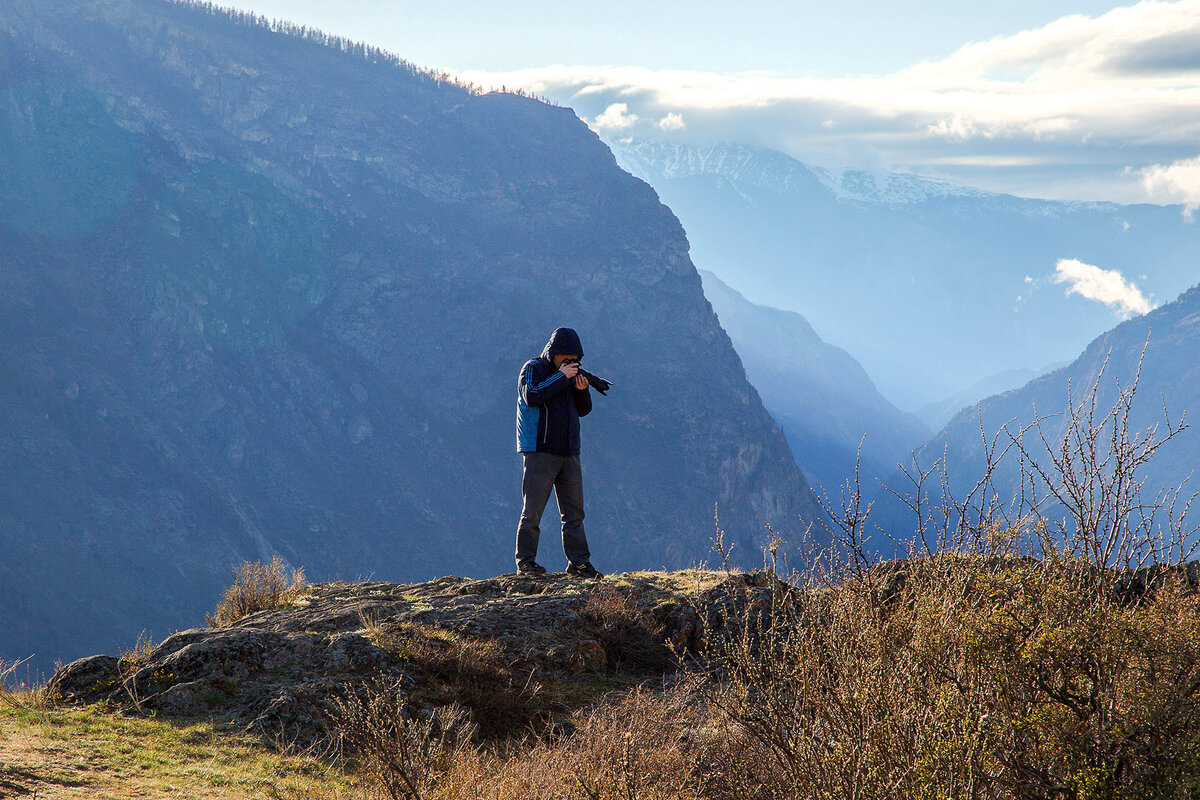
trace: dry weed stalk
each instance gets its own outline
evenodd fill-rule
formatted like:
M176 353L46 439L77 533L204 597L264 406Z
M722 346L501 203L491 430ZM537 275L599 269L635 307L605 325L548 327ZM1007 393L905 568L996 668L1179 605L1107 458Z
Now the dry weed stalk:
M44 682L35 681L31 682L28 677L22 681L17 681L15 677L18 669L29 662L32 656L10 662L0 660L0 705L21 710L42 713L52 710L55 706L55 698Z

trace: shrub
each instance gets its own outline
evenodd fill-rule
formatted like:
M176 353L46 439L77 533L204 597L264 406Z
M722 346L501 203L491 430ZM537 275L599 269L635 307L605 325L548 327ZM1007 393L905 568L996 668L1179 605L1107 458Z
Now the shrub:
M859 797L1050 798L1195 797L1200 788L1200 636L1200 596L1180 579L1132 604L1096 590L1094 573L1053 564L942 554L910 563L901 589L885 592L881 577L869 573L824 590L793 593L783 614L726 622L730 634L710 642L714 679L701 686L709 705L763 758L738 765L717 753L731 791L744 797Z
M268 565L259 561L242 563L233 569L234 583L226 589L214 613L205 618L212 627L228 626L253 613L285 607L304 594L307 589L303 568L290 570L283 560L276 554Z
M399 681L386 681L362 687L359 691L333 701L331 715L343 746L359 759L360 771L372 785L394 800L420 800L428 795L437 777L454 763L457 756L469 746L470 731L464 710L455 706L444 707L423 718L412 713L406 707L405 697Z
M694 773L694 750L684 734L698 714L688 706L689 694L678 690L659 695L636 689L625 696L601 704L583 715L573 733L535 744L518 755L505 759L484 751L468 754L443 776L434 795L441 800L626 800L696 800L700 779Z

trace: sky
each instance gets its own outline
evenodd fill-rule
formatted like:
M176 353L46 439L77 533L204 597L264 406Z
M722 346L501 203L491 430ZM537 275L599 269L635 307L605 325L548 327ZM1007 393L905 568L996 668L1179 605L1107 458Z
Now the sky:
M1200 0L1127 4L1089 0L979 0L975 2L850 0L831 3L763 1L729 4L613 0L603 5L555 2L419 4L364 0L234 0L237 6L382 46L417 64L446 71L485 88L520 87L572 108L603 137L650 137L701 145L723 142L766 145L818 166L900 171L940 177L985 189L1053 199L1180 203L1188 214L1200 207Z

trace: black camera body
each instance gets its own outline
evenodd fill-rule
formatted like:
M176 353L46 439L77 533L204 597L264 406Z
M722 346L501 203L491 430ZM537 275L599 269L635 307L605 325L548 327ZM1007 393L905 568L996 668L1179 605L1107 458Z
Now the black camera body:
M611 382L599 377L580 367L577 373L587 379L590 385L598 391L602 395L606 395L609 390L612 386ZM580 364L580 359L570 359L563 362L565 364Z

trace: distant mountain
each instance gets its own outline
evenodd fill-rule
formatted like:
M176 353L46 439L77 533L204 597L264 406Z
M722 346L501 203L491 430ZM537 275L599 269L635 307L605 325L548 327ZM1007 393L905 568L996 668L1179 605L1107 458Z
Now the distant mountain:
M144 626L159 637L211 610L234 562L278 553L316 579L368 577L409 581L448 573L482 575L511 570L521 471L514 430L517 371L558 325L579 329L591 368L616 384L584 424L589 539L601 570L685 565L708 556L715 504L742 557L753 562L765 521L790 530L815 516L810 490L705 298L683 231L649 187L618 168L610 152L570 110L507 94L477 95L368 47L210 7L157 0L7 0L0 7L0 619L0 659L38 653L42 663L131 644ZM561 567L553 510L546 519L541 558Z
M771 150L734 145L699 148L652 141L609 140L621 166L650 183L683 222L696 260L750 300L802 313L828 341L847 350L865 367L885 397L909 411L956 393L993 374L1067 360L1119 319L1108 307L1073 294L1051 280L1058 259L1075 259L1121 273L1159 303L1176 296L1195 281L1200 227L1185 220L1179 207L1051 202L989 193L913 175L821 170Z
M1200 417L1200 285L1156 310L1123 323L1095 339L1076 360L1017 389L984 400L976 407L964 409L935 437L916 452L917 463L928 468L939 458L945 458L952 490L960 497L981 477L984 463L980 428L990 437L1006 427L1014 431L1041 416L1046 418L1042 428L1051 445L1061 440L1069 392L1077 406L1097 384L1097 420L1112 407L1117 396L1117 383L1129 387L1142 366L1131 421L1134 433L1158 424L1160 436L1164 431L1164 408L1174 423ZM1200 488L1195 485L1200 469L1200 428L1193 426L1165 445L1140 474L1146 479L1146 498L1188 482L1188 495ZM888 497L881 497L873 520L895 536L910 537L915 528L911 513ZM996 475L1005 499L1015 496L1018 488L1015 461L1006 460ZM888 483L893 489L909 491L903 477L896 474ZM1025 437L1044 465L1047 461L1044 449L1037 449L1034 437ZM1101 435L1099 446L1106 449L1109 437ZM937 502L937 487L930 496ZM1001 446L1009 441L1002 433Z
M881 396L860 364L844 351L824 342L800 314L752 304L709 272L701 270L705 293L744 363L749 380L759 392L766 407L785 432L798 464L815 487L824 487L833 498L844 481L853 477L861 443L860 478L866 488L875 487L877 478L887 477L929 437L931 431L913 416L897 409Z
M1017 369L1007 370L988 376L963 390L924 406L914 414L933 431L940 431L953 417L966 408L975 406L979 401L996 394L1000 394L1020 387L1034 379L1055 369L1065 366L1065 361L1037 369Z

